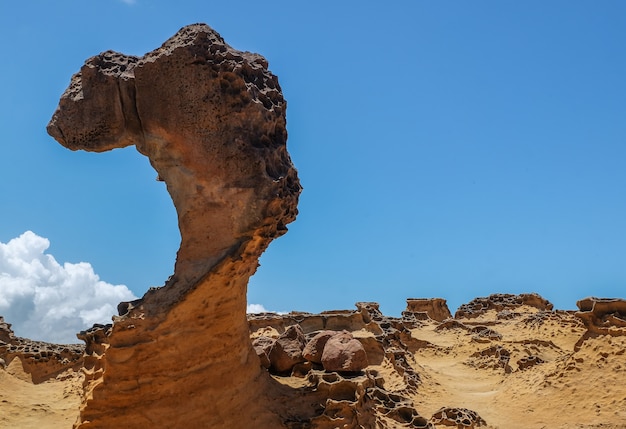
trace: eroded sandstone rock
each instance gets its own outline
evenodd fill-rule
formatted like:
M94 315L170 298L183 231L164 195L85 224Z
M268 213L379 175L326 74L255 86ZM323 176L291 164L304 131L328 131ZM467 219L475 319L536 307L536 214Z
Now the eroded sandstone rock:
M616 336L626 335L626 300L622 299L608 298L600 298L590 297L577 302L580 311L575 314L581 319L590 333L599 334L606 334Z
M4 318L0 316L0 359L3 367L10 364L15 359L19 359L25 372L29 374L33 383L38 384L57 376L69 370L78 371L83 365L83 358L84 346L80 344L70 344L66 345L43 342L15 336L10 324L5 322Z
M301 187L286 149L286 105L277 79L268 69L267 61L259 55L232 49L213 29L201 23L185 27L157 49L139 58L109 51L88 59L72 80L48 126L48 132L65 147L98 152L133 145L147 157L167 187L177 211L181 240L173 275L162 288L151 289L138 301L119 305L120 315L109 330L86 336L87 348L104 352L93 356L94 376L85 381L85 398L77 428L156 427L223 427L278 427L278 418L260 401L258 392L266 390L268 380L250 343L245 312L247 280L256 271L259 257L271 240L285 233L287 224L295 219L297 202Z
M274 342L268 355L271 369L279 373L290 372L296 364L304 362L303 351L306 344L306 340L301 327L297 324L288 327L284 333Z
M271 366L269 355L277 339L271 337L263 336L259 336L253 340L252 344L255 351L260 360L263 367L269 369Z
M553 309L553 304L536 293L527 293L518 295L510 294L493 294L487 297L482 297L476 298L470 302L460 306L455 314L454 318L474 318L479 316L490 310L495 310L499 312L506 309L510 310L520 307L524 305L536 308L543 311Z
M332 336L327 340L322 352L321 361L324 368L328 371L351 372L357 372L362 370L368 366L367 355L363 346L350 332L344 331Z
M303 351L304 358L311 362L319 364L323 363L322 362L322 355L326 344L328 340L332 337L337 334L337 331L325 330L318 333L309 341L307 343Z
M441 298L433 298L429 299L423 298L409 298L407 301L407 309L403 312L403 316L410 313L415 317L420 318L414 315L421 313L424 314L431 319L440 322L452 317L449 309L446 300Z
M445 407L439 410L432 416L430 421L436 425L454 426L458 429L472 429L486 425L486 421L479 416L476 412L465 408Z

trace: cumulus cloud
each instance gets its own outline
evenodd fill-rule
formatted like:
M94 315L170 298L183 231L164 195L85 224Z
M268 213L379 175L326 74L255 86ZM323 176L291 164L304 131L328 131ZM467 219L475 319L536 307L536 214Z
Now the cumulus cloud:
M261 304L256 304L252 303L254 304L248 304L247 307L247 313L249 314L262 313L274 313L282 315L283 314L287 314L284 312L268 310Z
M261 313L268 312L268 311L263 305L259 304L248 304L247 307L247 313Z
M110 323L112 315L116 313L117 304L121 301L129 301L137 298L125 285L112 285L101 280L88 262L59 264L52 255L44 253L50 246L49 240L28 231L5 244L0 241L0 315L4 317L6 322L12 323L16 335L33 339L59 343L77 343L76 333L90 327L95 323Z

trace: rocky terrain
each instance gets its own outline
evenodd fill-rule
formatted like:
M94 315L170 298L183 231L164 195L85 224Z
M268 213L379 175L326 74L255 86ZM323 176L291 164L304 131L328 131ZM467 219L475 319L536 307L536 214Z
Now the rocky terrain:
M330 311L319 314L295 312L283 315L267 313L248 315L249 337L258 357L256 365L270 380L265 391L255 393L264 396L266 406L275 413L279 421L275 426L254 425L259 428L490 428L511 429L570 428L625 428L626 421L626 300L589 298L578 302L579 311L560 311L536 294L483 296L461 306L452 318L444 299L409 299L401 318L384 316L376 303L359 302L354 310ZM10 387L0 393L0 427L70 428L79 415L79 406L82 396L78 383L92 376L89 362L83 363L81 346L45 345L14 337L7 324L1 324L0 356L5 367L0 373L1 385ZM203 405L204 413L219 412L210 401ZM208 425L199 421L194 427L229 427ZM100 332L111 327L101 327L89 333ZM152 427L171 427L154 422Z
M72 78L48 126L48 133L68 149L100 152L132 145L150 160L159 180L164 181L177 211L181 242L173 274L162 287L150 289L139 301L121 303L111 325L97 325L78 334L85 347L46 344L15 337L7 323L0 323L0 427L37 428L260 428L324 429L329 428L623 428L626 421L626 357L626 308L623 300L589 298L578 302L579 312L555 311L550 303L536 294L496 295L477 299L460 307L453 318L444 299L409 299L401 318L384 316L376 303L359 302L355 310L246 316L247 281L258 267L258 258L273 239L285 233L287 224L295 220L301 185L286 149L286 104L279 85L263 56L233 49L209 26L197 24L185 27L157 49L139 58L109 51L90 58Z

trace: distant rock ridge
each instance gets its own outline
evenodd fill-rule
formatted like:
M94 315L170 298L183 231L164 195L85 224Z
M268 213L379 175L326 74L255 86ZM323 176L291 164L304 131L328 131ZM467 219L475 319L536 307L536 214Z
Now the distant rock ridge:
M625 299L587 298L578 302L580 312L549 310L545 300L537 295L520 304L528 294L494 298L498 309L503 301L513 306L456 318L428 317L420 310L437 308L445 313L445 300L438 298L411 298L401 318L384 316L376 302L358 302L355 309L327 311L319 314L296 312L285 314L264 313L248 315L248 334L257 356L252 362L266 379L265 390L255 391L255 401L265 403L276 419L271 426L266 420L255 423L255 428L323 429L348 428L446 428L545 427L525 424L530 417L524 405L511 415L514 404L489 400L475 402L474 386L466 396L462 391L484 374L496 384L487 388L483 395L505 395L512 389L511 396L519 401L529 392L546 398L548 409L551 398L576 395L575 404L593 404L594 416L614 405L617 390L608 389L603 396L588 398L588 390L596 384L596 374L614 376L617 387L626 375L624 315ZM108 340L115 325L97 325L79 335L87 344L84 360L85 386L94 386L94 380L109 376L108 362L100 357L108 353ZM437 368L447 368L453 361L456 373L464 366L466 375L455 384L449 384L451 375ZM151 375L138 362L136 380L151 376L146 383L156 390L168 388L153 381ZM0 317L0 341L14 338L9 326ZM565 412L558 427L570 427L581 422L580 416L567 417ZM211 401L204 405L205 412L220 412ZM541 406L534 397L523 399L536 408ZM197 422L194 427L230 427ZM181 402L179 413L195 412ZM172 342L160 345L166 350L179 344ZM622 426L606 423L603 427L614 429ZM95 389L85 392L87 396L100 394ZM434 402L428 398L433 395L443 398ZM221 391L228 391L229 386L220 386ZM253 404L240 412L246 414ZM326 351L332 358L325 361ZM140 427L130 423L124 427ZM115 405L115 396L108 398Z
M43 342L15 336L10 324L5 322L4 318L0 315L0 366L8 366L15 359L19 359L25 372L29 374L33 383L38 384L57 376L69 370L78 371L83 367L83 358L85 347L81 344L70 344L66 345Z
M510 294L493 294L487 297L482 297L476 298L469 303L463 304L459 307L455 314L455 318L459 318L464 317L468 318L477 317L489 310L501 311L506 309L509 310L525 305L531 306L543 310L553 310L553 305L549 301L534 293L526 293L518 295Z

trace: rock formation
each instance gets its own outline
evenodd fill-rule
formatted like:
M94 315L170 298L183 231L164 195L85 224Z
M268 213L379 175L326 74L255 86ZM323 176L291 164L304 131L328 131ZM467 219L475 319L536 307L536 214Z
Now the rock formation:
M47 128L50 135L69 149L100 152L132 145L147 157L168 189L177 211L181 240L173 275L162 288L151 289L140 300L119 305L120 315L110 327L102 327L80 334L87 342L85 398L77 428L189 427L223 428L236 427L279 427L278 418L259 398L259 392L268 390L269 377L263 372L249 338L245 312L247 280L257 269L258 258L272 240L286 232L286 225L295 219L297 202L301 187L286 149L286 107L277 78L268 71L268 63L262 56L232 49L214 30L203 24L186 26L159 48L139 58L109 51L88 59L73 78Z
M470 318L477 317L489 310L496 310L498 311L514 309L524 305L532 306L541 310L552 310L553 305L536 293L518 294L493 294L488 297L482 297L476 298L469 303L461 305L455 314L455 318Z
M577 302L580 311L576 313L583 321L590 332L594 334L603 334L617 336L626 335L626 300L622 299L618 299L598 298L593 297L586 298Z
M83 365L84 346L77 344L63 345L37 341L15 336L11 328L11 324L5 322L4 318L0 316L0 366L5 367L11 364L14 359L18 359L25 373L29 375L33 383L38 384L57 376L69 370L78 371Z
M441 322L452 317L452 316L449 310L445 299L438 298L426 299L419 299L411 298L407 300L407 308L403 314L403 317L412 316L421 319L427 317L433 320Z
M249 335L257 351L256 365L261 371L259 378L248 385L252 389L261 386L250 403L243 404L236 418L250 421L249 412L258 411L258 403L264 404L274 419L264 418L250 426L258 429L413 428L539 429L544 428L623 429L626 416L626 335L618 335L613 318L623 319L623 301L594 298L580 301L581 312L547 310L526 304L500 310L496 307L476 315L440 322L428 317L416 320L413 314L405 314L400 318L384 316L375 302L358 302L355 310L330 311L319 314L297 312L281 315L267 313L248 316ZM0 385L9 387L0 390L0 427L40 427L44 429L69 428L78 410L77 396L73 394L78 378L61 374L35 386L18 379L23 358L19 353L4 371L0 364ZM109 375L107 342L115 325L99 325L79 335L86 341L84 377L88 386ZM324 367L321 356L334 336L361 343L366 355L358 369ZM287 361L284 368L270 362L268 356L276 343L297 358ZM137 380L156 389L163 389L147 372L137 363ZM200 399L190 398L190 404L170 398L178 403L178 414L195 413ZM49 403L38 399L20 403L53 387L56 394ZM208 415L191 427L231 427L215 424L213 416ZM611 324L611 331L588 330L589 312L594 312L594 326ZM0 322L0 341L14 341L8 325ZM52 408L61 394L70 402L70 408ZM165 350L179 345L175 338L165 338L161 346ZM227 393L232 386L222 377L218 387ZM215 387L214 379L187 380ZM221 413L210 404L204 404L204 413ZM517 302L523 297L513 296L506 301ZM240 363L221 361L230 368ZM40 369L55 362L40 362ZM151 427L171 427L157 422ZM187 360L181 359L177 366L184 366ZM225 370L229 378L239 378ZM130 422L122 427L137 427Z
M360 429L505 427L515 429L554 427L623 427L626 335L626 309L623 300L588 299L579 302L580 313L554 312L550 303L536 294L492 295L462 305L452 319L444 299L409 299L401 318L384 316L375 302L358 302L355 310L303 313L246 315L246 287L263 251L295 219L297 201L301 188L286 150L285 105L280 88L262 56L232 49L209 26L197 24L183 28L159 48L139 58L108 51L90 59L72 79L47 129L65 147L99 152L132 145L149 160L168 189L178 213L181 242L173 274L163 287L151 289L140 300L121 304L111 325L99 325L78 334L86 343L85 349L31 342L17 338L0 318L0 382L13 376L1 366L17 360L39 380L81 366L84 373L83 398L75 428L217 428ZM0 425L16 425L1 411ZM0 410L11 405L1 390Z

